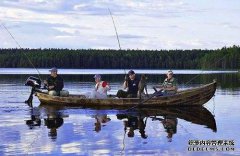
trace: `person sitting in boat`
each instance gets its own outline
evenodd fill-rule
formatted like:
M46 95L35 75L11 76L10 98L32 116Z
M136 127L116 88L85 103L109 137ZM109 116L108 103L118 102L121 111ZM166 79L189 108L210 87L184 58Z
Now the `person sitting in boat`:
M156 91L155 95L156 93L156 96L158 96L173 95L177 93L177 89L178 89L177 85L177 81L173 76L173 72L170 70L169 70L166 75L167 75L167 77L164 81L162 85L156 86L155 85L154 90ZM161 89L158 91L155 89L157 88Z
M124 89L127 89L127 91L119 90L118 91L116 96L119 98L136 98L138 93L138 89L139 81L136 77L135 72L132 70L131 69L128 73L128 76L125 77L125 80L123 86Z
M58 75L58 71L56 67L54 67L48 71L52 72L51 73L49 77L44 82L44 83L48 90L48 94L54 96L68 96L69 94L69 92L65 90L62 90L64 86L64 83L62 77Z
M109 82L103 81L101 79L101 75L97 74L94 77L96 83L95 88L92 92L90 96L90 98L103 99L107 98L107 91L109 91L111 89L108 83Z

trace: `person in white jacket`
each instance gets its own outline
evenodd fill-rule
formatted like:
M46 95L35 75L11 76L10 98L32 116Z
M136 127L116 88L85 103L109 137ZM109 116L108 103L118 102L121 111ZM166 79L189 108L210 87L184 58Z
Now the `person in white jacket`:
M109 82L103 81L101 79L101 75L97 74L94 76L96 84L94 89L91 94L90 98L103 99L107 98L107 91L111 90L110 89L110 87L108 83Z

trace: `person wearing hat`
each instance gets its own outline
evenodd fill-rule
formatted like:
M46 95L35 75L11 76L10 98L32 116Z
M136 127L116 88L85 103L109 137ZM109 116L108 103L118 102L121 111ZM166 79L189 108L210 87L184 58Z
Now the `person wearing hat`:
M58 75L58 71L56 67L54 67L49 70L51 73L49 77L44 82L45 85L48 90L48 94L54 96L68 96L69 94L69 92L65 90L62 90L64 86L64 83L62 77Z
M111 89L108 83L109 82L103 81L101 79L101 75L97 74L94 76L95 82L96 84L94 89L91 94L90 98L103 99L107 98L107 91L109 91Z
M178 88L177 85L177 81L173 76L173 72L170 70L169 70L166 75L167 77L162 84L163 85L156 86L153 88L159 88L160 90L155 93L157 96L161 96L170 95L176 94Z
M120 90L118 91L116 96L119 98L136 98L138 93L138 89L139 81L136 77L135 72L132 70L131 69L128 73L128 78L126 75L125 80L123 86L124 89L127 89L127 91Z

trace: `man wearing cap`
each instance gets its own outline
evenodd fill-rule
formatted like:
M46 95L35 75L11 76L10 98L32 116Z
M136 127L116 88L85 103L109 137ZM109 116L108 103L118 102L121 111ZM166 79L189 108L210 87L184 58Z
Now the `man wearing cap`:
M52 72L51 73L49 77L44 82L44 83L48 90L48 94L54 96L68 96L69 94L69 92L64 90L62 90L64 86L63 80L62 77L57 74L58 71L56 67L54 67L48 71Z
M155 88L159 88L161 90L159 91L156 93L154 93L158 95L157 96L171 95L176 94L178 88L177 85L177 81L173 76L173 72L170 70L169 70L166 75L167 75L167 77L162 84L163 85L155 86Z
M103 99L107 98L107 91L111 90L110 89L110 88L109 84L105 81L101 81L101 75L97 74L94 77L96 83L95 88L92 92L90 98Z
M138 89L139 81L136 77L135 72L132 70L131 69L128 73L128 77L125 77L125 80L123 86L124 89L127 89L127 91L120 90L118 91L116 96L120 98L135 98L137 97Z

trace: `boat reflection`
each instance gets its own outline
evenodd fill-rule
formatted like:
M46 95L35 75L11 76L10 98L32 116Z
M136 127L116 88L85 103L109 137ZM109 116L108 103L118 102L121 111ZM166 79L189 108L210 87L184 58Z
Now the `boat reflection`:
M49 130L48 135L53 141L56 140L57 136L57 129L63 125L64 121L63 117L64 118L69 116L64 113L62 108L52 107L43 107L39 106L41 107L32 107L31 110L30 115L31 113L31 119L27 120L26 121L26 126L27 124L30 129L33 129L37 127L40 127L42 123L42 119L44 122L44 126L46 126Z
M76 122L80 125L84 126L90 123L91 128L87 127L80 130L83 131L88 131L92 129L96 133L100 133L104 128L104 131L114 131L110 125L111 124L118 124L118 126L120 122L125 133L130 138L137 136L139 136L143 139L147 139L152 132L146 131L146 127L151 126L156 123L157 124L161 123L162 127L162 130L166 132L166 136L169 142L173 141L173 136L177 134L178 123L179 119L180 119L199 125L203 125L207 128L211 129L213 132L217 132L216 122L213 115L206 108L202 107L167 107L153 108L151 109L147 108L135 109L130 111L122 110L104 109L100 110L95 109L69 108L57 108L52 106L41 105L37 108L42 111L32 111L31 119L26 121L26 123L30 129L34 129L34 127L40 127L42 118L44 122L44 126L49 129L49 137L55 141L57 137L57 132L60 127L64 124L64 117L75 116L69 122L73 124ZM70 114L66 116L66 110L70 110L67 114ZM39 117L43 115L43 118ZM65 135L62 132L61 135Z
M160 121L167 134L168 141L171 142L174 134L178 133L177 132L178 119L182 119L189 122L200 125L204 125L208 128L212 129L213 133L217 131L216 122L213 115L206 108L202 107L177 107L179 108L173 107L161 107L163 108L153 109L141 109L135 110L126 114L125 113L119 114L116 115L119 120L126 119L124 122L125 129L128 129L128 137L133 137L134 135L134 130L138 129L140 134L142 138L146 139L148 137L145 133L145 129L148 118L149 118L154 122L158 122Z
M134 137L134 131L138 129L140 134L143 139L145 139L148 137L145 132L146 125L148 117L149 117L153 120L151 121L156 121L156 120L161 122L164 128L167 133L167 137L169 140L170 143L172 141L172 137L177 131L177 126L178 120L176 117L172 116L156 117L158 116L148 116L144 117L141 115L137 116L122 114L117 114L117 118L120 120L124 119L128 119L123 121L124 125L124 129L126 133L127 129L128 131L127 133L128 137Z

